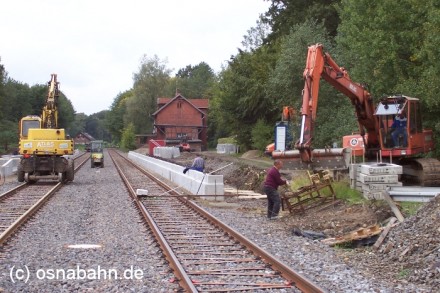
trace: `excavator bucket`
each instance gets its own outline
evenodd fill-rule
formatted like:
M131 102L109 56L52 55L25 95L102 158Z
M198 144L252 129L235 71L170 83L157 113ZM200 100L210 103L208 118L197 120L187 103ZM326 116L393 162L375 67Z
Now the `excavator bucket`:
M326 149L316 149L311 152L312 156L311 162L307 163L302 160L299 150L275 151L271 154L273 159L279 159L283 161L283 169L288 170L320 170L324 169L337 170L347 170L350 163L351 155L351 148L330 148Z

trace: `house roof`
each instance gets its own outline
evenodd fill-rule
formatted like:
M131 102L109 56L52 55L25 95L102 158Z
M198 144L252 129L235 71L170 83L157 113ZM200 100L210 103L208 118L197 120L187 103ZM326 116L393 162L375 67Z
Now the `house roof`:
M207 99L187 99L180 94L178 94L173 98L159 98L157 99L157 103L159 107L159 109L151 115L155 116L175 100L179 98L183 99L203 114L205 113L199 109L207 109L209 106L209 100Z
M86 132L81 132L79 133L78 133L76 137L77 137L81 135L89 140L95 140L95 138Z

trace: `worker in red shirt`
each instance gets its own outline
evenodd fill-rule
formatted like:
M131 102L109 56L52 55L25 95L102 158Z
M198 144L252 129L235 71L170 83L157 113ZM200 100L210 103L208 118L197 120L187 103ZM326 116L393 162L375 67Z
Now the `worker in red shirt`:
M282 185L289 185L289 182L285 179L281 178L281 175L279 171L283 166L283 162L280 160L274 160L274 166L270 168L267 172L266 178L264 184L264 191L267 196L268 204L268 208L267 215L268 219L273 220L279 218L278 214L280 210L281 204L281 199L278 191L278 187Z

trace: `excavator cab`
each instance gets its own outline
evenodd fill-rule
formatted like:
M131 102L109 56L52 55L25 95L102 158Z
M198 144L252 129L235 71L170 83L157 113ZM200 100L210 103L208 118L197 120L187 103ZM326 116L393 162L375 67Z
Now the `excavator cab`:
M407 147L408 134L407 127L407 100L403 98L397 99L394 97L390 97L382 100L377 106L375 114L379 121L380 132L379 133L381 145L381 149L387 149L401 147Z
M375 114L379 122L381 148L383 151L401 149L398 153L391 154L396 155L414 154L421 151L426 152L429 148L433 148L432 131L423 129L419 99L405 96L392 96L381 100L376 109Z
M104 162L103 145L103 141L93 141L90 143L91 149L91 168L98 167L104 168Z

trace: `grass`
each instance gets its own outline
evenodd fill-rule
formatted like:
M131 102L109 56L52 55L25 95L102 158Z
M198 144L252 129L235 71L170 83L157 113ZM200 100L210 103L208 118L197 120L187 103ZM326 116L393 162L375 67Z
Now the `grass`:
M399 271L397 278L400 279L404 279L408 277L410 273L410 270L408 269L403 269Z
M345 180L340 181L333 181L332 186L337 198L345 201L350 204L360 204L369 200L365 199L359 191L351 189L349 183ZM297 190L303 186L307 186L311 184L311 182L307 174L299 176L294 178L294 179L291 183L290 190ZM325 188L321 190L320 189L320 193L324 195L329 195L331 192L329 188Z
M409 216L415 215L418 210L424 203L422 202L402 202L400 204L402 212L406 215Z

